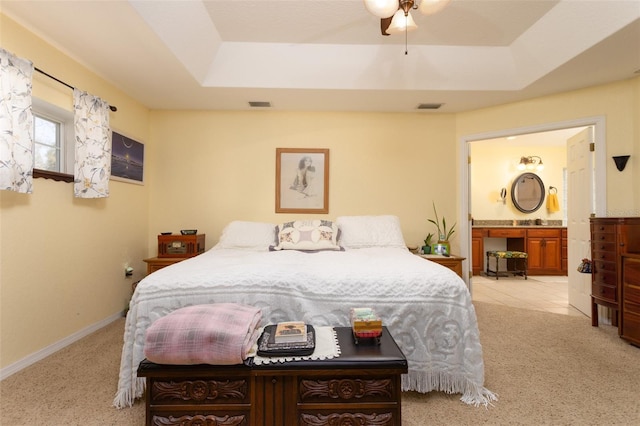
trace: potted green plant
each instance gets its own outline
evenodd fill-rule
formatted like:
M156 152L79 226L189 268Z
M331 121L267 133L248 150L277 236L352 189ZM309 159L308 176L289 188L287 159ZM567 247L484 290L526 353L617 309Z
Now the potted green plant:
M447 254L450 254L450 245L449 241L455 230L456 222L448 229L445 217L442 217L442 222L440 222L435 205L433 202L434 216L435 214L435 220L429 218L428 221L436 225L438 235L438 239L437 244L445 247Z
M431 253L432 239L434 235L435 234L430 233L429 232L424 240L424 244L422 247L422 253L425 254L429 254Z

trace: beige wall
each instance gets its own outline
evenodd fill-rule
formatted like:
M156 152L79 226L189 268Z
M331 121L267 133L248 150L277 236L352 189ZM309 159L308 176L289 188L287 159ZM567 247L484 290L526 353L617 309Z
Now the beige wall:
M455 218L455 164L452 160L456 153L454 115L336 113L218 112L154 111L152 115L151 126L155 149L150 158L153 164L151 178L152 183L149 248L155 247L157 232L194 228L207 234L207 248L215 244L224 225L235 219L264 221L276 223L292 218L319 217L315 215L275 214L275 148L328 148L330 153L329 212L325 217L335 218L341 215L393 214L401 217L403 231L407 244L418 245L430 229L427 218L432 217L432 200L437 204L439 211L453 222Z
M479 134L506 129L514 129L552 123L569 121L589 117L604 116L606 120L606 149L607 211L608 215L640 215L640 130L639 96L640 90L640 76L625 81L564 93L511 104L464 113L457 115L457 136L461 138L467 135ZM611 156L630 153L631 157L624 172L620 172L616 169Z
M124 278L124 263L131 263L139 279L144 267L142 258L156 254L156 233L194 227L207 234L207 248L216 243L222 227L234 219L277 222L301 215L275 215L275 147L330 148L330 217L364 214L394 214L400 216L406 243L416 245L435 228L426 221L432 217L432 200L450 223L456 221L460 199L458 142L466 135L599 115L606 115L608 156L626 153L633 155L624 173L616 171L612 159L607 163L608 201L610 208L637 210L640 206L640 189L638 183L640 78L604 86L461 114L305 113L185 111L149 111L123 93L0 14L2 47L30 60L45 71L101 97L118 107L118 112L111 115L113 128L146 143L145 186L112 181L110 198L103 200L75 200L71 184L35 179L35 193L29 196L0 191L0 305L1 367L5 367L106 318L123 309L132 281ZM36 75L34 93L70 106L70 91ZM453 249L459 251L459 236L453 239Z
M71 335L119 313L125 308L133 280L124 278L124 264L131 264L136 270L137 279L141 276L144 264L141 260L147 253L148 187L112 181L110 185L111 196L107 199L92 200L74 199L73 184L34 178L34 193L29 195L0 190L0 305L1 367L6 367ZM118 107L118 112L111 114L111 126L135 138L148 142L148 110L141 105L4 16L0 14L1 46L19 56L33 61L35 66L81 89L100 96ZM72 106L72 90L36 73L33 86L33 95L70 110Z
M511 192L512 184L516 177L525 172L516 169L521 156L536 155L541 157L545 166L542 171L534 171L541 179L545 187L545 197L551 185L557 189L558 200L562 203L563 195L563 170L566 166L566 146L511 146L507 143L502 144L475 142L470 147L471 160L470 175L471 212L475 220L522 220L539 218L549 220L564 220L564 210L552 213L547 210L545 202L537 212L526 214L516 209L511 199ZM499 201L501 188L506 188L507 192L506 203Z

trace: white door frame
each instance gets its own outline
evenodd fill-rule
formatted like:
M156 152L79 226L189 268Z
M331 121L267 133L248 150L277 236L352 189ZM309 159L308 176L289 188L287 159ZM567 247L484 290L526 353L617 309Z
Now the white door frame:
M462 256L467 257L463 264L463 271L470 271L462 275L471 291L471 268L470 264L471 254L471 229L469 215L470 185L469 180L469 146L471 142L517 135L534 133L578 127L589 126L594 126L595 160L594 178L595 192L595 212L597 216L605 216L607 211L606 204L606 120L604 116L594 116L559 122L546 123L518 128L514 128L469 135L460 137L459 162L459 182L461 190L459 216L458 221Z

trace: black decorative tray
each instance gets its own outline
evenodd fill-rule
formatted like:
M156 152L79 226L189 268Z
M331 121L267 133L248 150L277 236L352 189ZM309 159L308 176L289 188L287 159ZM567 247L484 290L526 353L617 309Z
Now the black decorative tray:
M315 349L315 330L312 325L307 324L307 342L297 342L275 343L275 334L276 324L267 325L258 340L258 344L257 355L265 357L276 357L299 356L304 356L311 355Z

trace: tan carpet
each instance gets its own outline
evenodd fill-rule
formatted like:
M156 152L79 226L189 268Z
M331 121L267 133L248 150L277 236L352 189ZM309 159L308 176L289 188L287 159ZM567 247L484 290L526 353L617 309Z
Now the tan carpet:
M591 328L589 319L507 307L476 302L486 366L486 387L499 394L499 402L487 409L468 406L459 401L459 395L404 393L403 398L403 425L470 425L475 424L508 425L640 425L640 349L630 345L618 338L615 329L609 326ZM117 410L111 406L117 383L124 320L120 320L36 364L0 382L1 413L0 424L7 426L34 425L144 425L144 404L138 401L131 409Z

